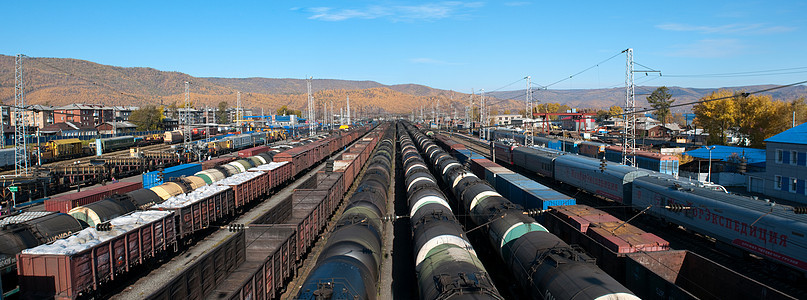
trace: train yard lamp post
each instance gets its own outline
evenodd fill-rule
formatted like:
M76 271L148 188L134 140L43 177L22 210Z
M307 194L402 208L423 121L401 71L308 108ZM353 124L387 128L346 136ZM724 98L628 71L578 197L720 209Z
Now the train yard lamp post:
M708 167L707 182L711 182L711 172L712 154L712 150L713 150L717 147L715 146L710 146L712 147L706 146L701 146L704 148L708 150L709 152L709 162Z

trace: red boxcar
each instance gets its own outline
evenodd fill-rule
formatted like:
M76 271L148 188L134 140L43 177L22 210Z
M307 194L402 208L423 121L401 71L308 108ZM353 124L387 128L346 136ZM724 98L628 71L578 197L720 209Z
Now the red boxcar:
M271 148L267 146L256 146L258 147L254 147L238 151L238 155L239 157L244 158L252 156L269 151Z
M119 234L77 252L49 250L53 243L26 250L17 255L17 267L20 286L24 298L41 298L74 299L84 293L96 290L108 281L114 280L121 274L127 273L131 267L142 264L149 258L157 256L176 247L173 212L135 212L109 221L116 228L122 228L126 233ZM151 216L146 223L133 222L119 224L114 220L122 220L127 217L137 219L143 216ZM88 228L84 231L95 231L95 228ZM64 240L70 241L73 236ZM83 235L83 231L75 235Z
M150 207L149 210L173 211L179 231L177 235L181 240L200 230L207 228L212 224L216 224L220 221L227 220L235 214L235 203L234 194L232 188L227 188L216 192L204 198L194 201L190 201L180 204L175 201L169 200L159 204ZM208 189L213 187L206 186L201 189ZM193 191L187 195L194 195Z
M268 173L264 172L259 175L254 175L260 172L245 172L227 178L217 182L214 184L221 185L226 185L231 186L234 193L235 203L235 208L240 208L251 202L256 200L265 195L268 190ZM242 179L248 177L250 179L244 180Z
M142 188L142 182L117 182L105 186L101 186L79 192L53 197L44 201L46 211L66 213L73 208L99 201L112 195L125 193L140 189Z

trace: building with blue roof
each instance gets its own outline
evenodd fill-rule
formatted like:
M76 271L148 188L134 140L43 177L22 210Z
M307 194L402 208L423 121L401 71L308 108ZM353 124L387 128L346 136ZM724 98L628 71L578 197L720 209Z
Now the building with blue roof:
M708 147L710 148L715 147L711 152L711 158L713 162L728 162L732 163L737 162L741 158L745 158L748 166L764 168L766 164L766 150L742 147L716 145ZM710 157L710 150L700 147L683 153L698 160L707 161Z
M764 185L764 193L770 196L800 203L807 204L807 122L799 125L766 139L766 158L767 170Z

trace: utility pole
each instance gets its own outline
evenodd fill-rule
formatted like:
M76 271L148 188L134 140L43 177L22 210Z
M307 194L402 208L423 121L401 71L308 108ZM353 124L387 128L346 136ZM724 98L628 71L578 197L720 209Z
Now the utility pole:
M312 77L307 78L308 101L308 112L309 132L309 136L314 136L316 131L316 125L314 107L314 103L311 84Z
M349 125L350 126L352 124L351 119L350 103L349 99L349 95L348 94L346 101L347 110L346 108L347 114L347 125Z
M28 175L28 158L26 138L27 123L26 121L27 117L24 111L25 104L24 99L23 68L23 59L24 55L18 54L15 60L15 108L14 106L15 132L14 138L15 144L15 175ZM3 139L5 138L3 133Z
M242 130L242 121L243 117L240 93L240 91L237 92L236 114L236 124L238 128L238 132Z
M185 117L184 124L185 122L184 135L184 148L186 152L190 152L191 142L191 128L190 113L189 84L190 84L187 80L184 84L185 90L185 99L184 103L185 109Z
M481 92L480 109L480 138L485 139L487 138L486 132L486 120L487 114L485 105L484 88L479 91Z
M532 113L533 107L533 102L531 86L531 76L527 76L524 78L528 81L526 83L527 85L526 110L526 116L525 121L529 120L531 121L533 117ZM530 123L525 122L525 146L529 147L534 146L533 131L534 127L534 123L530 122ZM526 137L529 136L529 138Z
M472 92L469 96L469 102L467 108L466 106L465 115L465 121L466 127L469 131L469 135L470 133L470 129L472 121L473 103L474 90L472 88Z
M631 166L635 166L635 132L636 126L635 105L635 91L633 71L634 71L633 50L631 47L623 51L626 55L626 71L625 75L626 97L623 119L625 128L623 138L622 164Z

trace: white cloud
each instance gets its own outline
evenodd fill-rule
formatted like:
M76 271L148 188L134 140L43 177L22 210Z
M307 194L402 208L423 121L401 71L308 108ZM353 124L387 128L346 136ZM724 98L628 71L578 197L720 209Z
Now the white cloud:
M670 31L693 32L697 32L705 34L771 34L787 32L796 30L796 27L780 26L770 26L761 23L751 24L730 24L715 26L682 24L678 23L668 23L655 26L660 29Z
M485 3L477 2L445 1L447 2L438 2L415 5L387 6L379 6L375 5L362 8L354 8L348 9L344 8L320 7L309 8L308 11L313 14L308 19L327 21L342 21L352 19L370 19L387 18L393 21L416 21L420 20L431 21L455 17L467 14L468 11L477 8L482 7Z
M408 61L413 62L411 63L421 64L442 65L460 65L459 63L455 63L429 58L413 58Z
M670 56L700 58L722 58L740 55L748 46L744 44L739 40L735 39L704 39L692 44L672 46L677 50L675 50L669 54Z

